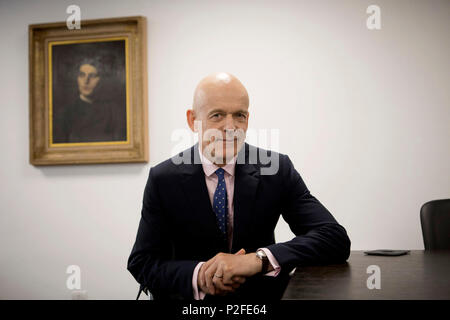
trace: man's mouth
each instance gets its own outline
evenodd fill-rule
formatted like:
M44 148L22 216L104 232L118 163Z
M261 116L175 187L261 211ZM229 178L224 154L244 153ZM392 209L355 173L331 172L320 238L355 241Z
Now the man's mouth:
M233 138L224 139L222 138L218 138L215 140L220 141L226 141L230 142L234 141L238 139L237 137L233 137Z

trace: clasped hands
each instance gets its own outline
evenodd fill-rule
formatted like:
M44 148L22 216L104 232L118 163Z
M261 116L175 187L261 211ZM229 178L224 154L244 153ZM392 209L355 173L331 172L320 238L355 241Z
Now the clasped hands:
M255 253L246 254L245 250L241 249L236 254L219 253L211 259L205 262L201 267L199 271L197 280L198 286L205 294L216 295L224 295L233 292L243 284L247 278L261 272L262 268L262 261L258 258L257 258Z

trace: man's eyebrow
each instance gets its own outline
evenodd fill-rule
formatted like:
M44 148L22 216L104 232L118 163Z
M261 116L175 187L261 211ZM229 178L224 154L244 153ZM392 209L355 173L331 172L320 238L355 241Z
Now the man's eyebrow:
M226 113L223 109L217 108L215 109L214 109L208 112L208 115L215 113ZM232 113L235 113L233 114L240 113L248 114L248 111L244 109L240 109L242 110L238 110Z
M208 114L218 113L222 113L226 112L222 109L217 108L215 109L214 109L208 112Z

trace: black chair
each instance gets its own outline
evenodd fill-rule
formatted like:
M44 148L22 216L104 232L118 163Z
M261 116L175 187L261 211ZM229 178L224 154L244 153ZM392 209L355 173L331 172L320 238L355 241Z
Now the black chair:
M148 288L143 285L140 285L138 293L136 300L139 300L139 298L142 292L143 292L148 296L149 300L154 300L154 298L150 291L149 292Z
M450 249L450 199L444 199L440 200L435 200L427 202L421 208L420 215L422 231L425 250L446 250Z

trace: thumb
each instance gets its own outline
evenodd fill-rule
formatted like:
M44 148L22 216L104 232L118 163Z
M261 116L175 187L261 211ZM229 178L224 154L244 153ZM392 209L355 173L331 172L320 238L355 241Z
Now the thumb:
M245 249L241 248L243 249L240 249L239 251L234 254L236 255L245 255L246 253Z

